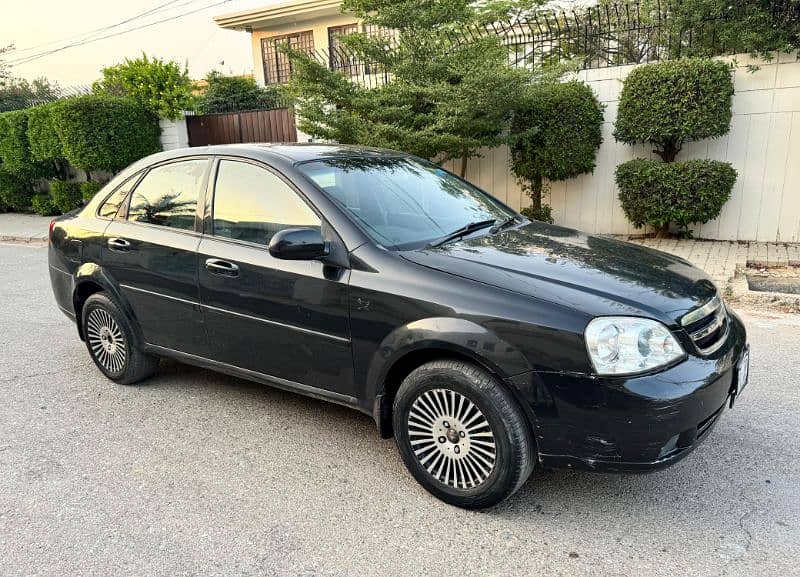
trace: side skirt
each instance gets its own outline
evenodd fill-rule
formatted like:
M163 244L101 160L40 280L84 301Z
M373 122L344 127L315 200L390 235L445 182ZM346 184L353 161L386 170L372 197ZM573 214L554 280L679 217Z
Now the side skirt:
M184 363L216 371L222 373L275 387L283 390L334 403L355 409L372 417L372 412L361 405L355 397L350 396L307 385L238 367L196 355L191 354L156 345L146 344L144 348L146 352L159 356L172 358Z

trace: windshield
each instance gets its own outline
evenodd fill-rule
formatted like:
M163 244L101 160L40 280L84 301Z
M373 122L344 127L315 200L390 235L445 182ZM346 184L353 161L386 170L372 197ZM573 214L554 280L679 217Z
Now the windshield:
M389 249L404 250L418 247L446 236L469 224L490 220L502 222L515 214L483 192L442 169L434 164L409 158L395 157L363 158L356 157L319 160L301 164L296 167L347 211L369 236L377 243Z

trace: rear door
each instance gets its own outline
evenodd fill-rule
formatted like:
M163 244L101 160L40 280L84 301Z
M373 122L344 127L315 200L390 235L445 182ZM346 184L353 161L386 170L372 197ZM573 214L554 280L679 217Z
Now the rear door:
M267 246L272 235L285 228L327 226L290 182L264 165L233 159L217 160L213 198L209 208L211 218L199 248L199 277L200 295L209 341L210 354L214 360L287 381L351 397L353 369L349 329L348 296L349 270L327 266L318 261L292 261L276 259L270 255Z
M211 162L208 157L190 157L168 162L152 168L140 179L129 196L127 204L106 229L102 260L104 269L116 281L132 308L147 343L193 354L203 354L206 344L198 298L198 277L197 248L200 242L202 226L202 207L197 206L206 185Z

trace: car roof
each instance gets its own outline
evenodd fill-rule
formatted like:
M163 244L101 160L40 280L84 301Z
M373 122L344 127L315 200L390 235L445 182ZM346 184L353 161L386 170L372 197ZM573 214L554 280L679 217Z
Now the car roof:
M310 143L250 143L246 144L231 144L175 149L156 154L146 158L147 164L151 164L182 157L206 154L241 156L265 160L275 160L283 164L287 163L292 164L309 161L329 158L356 157L385 158L409 156L405 153L386 149L351 145Z

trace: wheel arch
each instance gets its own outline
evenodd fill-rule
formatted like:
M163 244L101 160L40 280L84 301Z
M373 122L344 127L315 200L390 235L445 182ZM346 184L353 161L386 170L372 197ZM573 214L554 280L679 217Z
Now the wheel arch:
M86 301L90 296L99 292L104 292L116 303L130 320L137 337L141 338L140 330L130 305L116 286L107 276L101 267L94 263L85 263L76 272L72 298L78 332L81 339L86 340L83 332L82 313L83 307Z
M509 391L522 408L533 436L535 415L510 381L510 377L532 370L525 356L486 328L466 319L444 318L430 318L401 327L386 337L379 348L368 374L368 386L374 399L373 414L381 437L390 439L393 435L392 424L392 409L395 396L403 380L415 369L429 361L443 359L461 360L478 366L492 375Z

